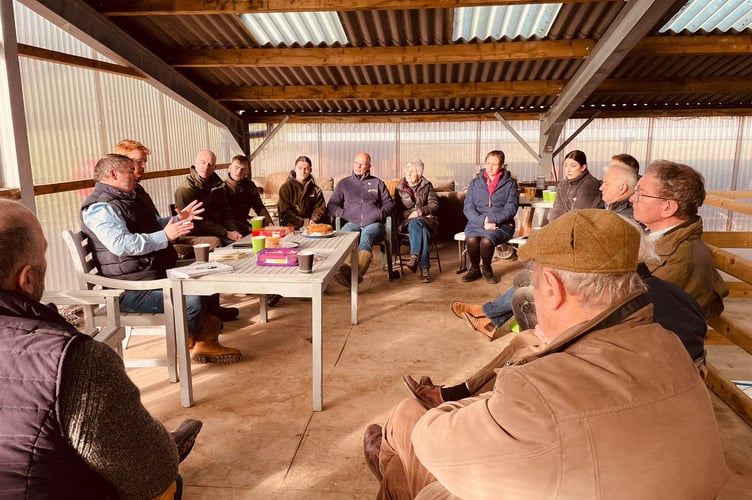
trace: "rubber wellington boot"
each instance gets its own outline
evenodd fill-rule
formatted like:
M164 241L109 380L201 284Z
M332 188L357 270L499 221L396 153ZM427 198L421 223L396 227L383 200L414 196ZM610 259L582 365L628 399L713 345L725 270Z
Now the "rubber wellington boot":
M360 283L370 266L372 259L372 252L367 250L359 250L358 259L358 277Z
M191 350L192 360L196 363L206 363L229 364L238 362L241 358L241 354L239 350L222 346L218 340L221 322L217 316L208 314L195 337L195 344Z

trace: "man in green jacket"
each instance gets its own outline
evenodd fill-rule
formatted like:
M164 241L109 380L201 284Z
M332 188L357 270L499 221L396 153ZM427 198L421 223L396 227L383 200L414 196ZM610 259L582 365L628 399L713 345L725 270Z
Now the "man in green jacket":
M659 260L647 263L650 272L656 277L674 283L692 296L702 307L707 319L716 318L723 310L723 299L730 292L715 267L710 251L702 240L703 222L697 211L705 199L704 177L690 166L662 160L653 163L648 167L644 176L639 180L635 191L630 198L635 220L646 226L650 233L650 239L654 240Z

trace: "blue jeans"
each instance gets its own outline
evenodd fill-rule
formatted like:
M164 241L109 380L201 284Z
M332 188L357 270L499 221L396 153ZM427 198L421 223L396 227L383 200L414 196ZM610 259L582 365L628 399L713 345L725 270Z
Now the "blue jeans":
M497 328L501 326L512 317L513 313L512 306L512 298L516 289L512 287L503 294L495 299L494 301L485 303L482 305L482 309L486 317L490 319Z
M120 308L122 312L129 313L164 313L163 291L161 289L140 291L130 290L125 292L120 301ZM216 301L218 306L219 295L216 294L210 297L192 296L185 296L186 306L186 313L189 332L189 336L195 336L201 324L205 309L204 301Z
M513 287L508 290L503 294L491 302L483 303L482 309L486 317L490 319L496 327L500 327L513 316L513 308L512 303L515 292L518 288L529 286L531 284L532 274L530 270L522 270L515 276Z
M426 269L430 268L430 262L429 258L430 246L429 242L430 234L428 227L424 220L420 218L417 218L410 221L408 225L408 233L410 245L410 253L414 255L419 255L420 259L420 269Z
M349 222L340 229L341 231L356 232L360 232L359 250L364 250L372 252L373 245L384 241L385 235L385 227L383 223L379 222L372 223L362 228L355 224Z

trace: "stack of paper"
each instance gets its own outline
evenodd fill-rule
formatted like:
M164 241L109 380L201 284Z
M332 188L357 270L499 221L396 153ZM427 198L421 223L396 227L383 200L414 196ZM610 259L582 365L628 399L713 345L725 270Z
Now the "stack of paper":
M210 261L224 260L228 260L237 259L250 254L253 251L250 249L236 249L232 247L215 248L209 255Z
M228 265L216 262L209 262L207 263L195 263L190 265L167 270L167 277L174 278L189 279L212 274L227 273L234 271L232 267Z

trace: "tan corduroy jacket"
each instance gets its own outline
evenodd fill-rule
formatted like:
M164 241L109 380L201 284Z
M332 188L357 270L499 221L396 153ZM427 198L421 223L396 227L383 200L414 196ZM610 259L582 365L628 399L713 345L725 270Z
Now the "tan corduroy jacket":
M441 483L427 486L416 498L511 499L619 499L706 500L714 497L725 482L728 474L709 394L687 352L675 335L652 322L652 305L642 300L639 292L590 321L569 329L548 345L521 348L499 372L494 390L477 397L443 404L425 414L413 429L412 440L417 458Z
M727 296L729 291L725 283L715 267L710 251L702 240L703 226L702 219L698 216L694 216L687 221L673 228L658 239L655 246L660 259L660 263L647 263L652 275L675 284L687 292L699 303L708 319L718 316L723 310L723 298Z

